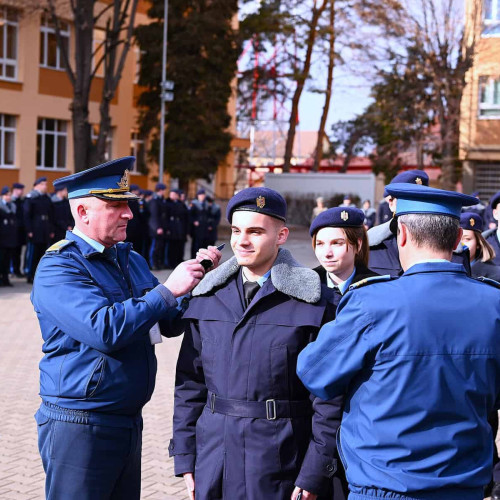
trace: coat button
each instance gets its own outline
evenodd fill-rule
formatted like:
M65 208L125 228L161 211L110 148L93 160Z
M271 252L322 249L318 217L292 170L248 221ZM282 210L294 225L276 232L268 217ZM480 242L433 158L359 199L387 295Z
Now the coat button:
M334 470L334 469L333 465L329 464L326 466L326 470L329 472L335 471Z

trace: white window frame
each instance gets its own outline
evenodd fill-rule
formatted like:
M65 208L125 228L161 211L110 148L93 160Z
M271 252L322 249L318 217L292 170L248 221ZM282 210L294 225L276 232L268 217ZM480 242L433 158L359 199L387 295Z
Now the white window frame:
M14 21L8 19L7 11L15 12L17 17L17 11L9 7L4 7L0 6L0 22L3 27L2 33L3 37L3 43L4 53L0 55L0 79L12 81L17 81L18 77L18 61L19 31L19 24L18 20ZM15 58L13 59L6 56L8 48L7 47L7 26L13 26L15 29ZM14 67L14 76L6 76L6 66L10 66Z
M40 117L37 119L42 121L42 126L40 129L40 122L37 126L37 142L38 140L38 136L42 136L40 158L42 165L39 165L37 159L37 169L56 170L64 170L67 168L68 140L68 135L67 131L68 127L68 121L44 117ZM54 137L53 160L53 166L48 166L44 164L45 156L46 137L51 135L55 136ZM65 150L64 165L57 165L57 161L58 145L60 140L65 140ZM54 130L46 130L46 120L55 120ZM59 124L64 124L65 130L63 131L58 131Z
M94 71L102 56L105 52L106 49L102 42L105 42L106 34L105 30L95 28L93 33L92 52L93 50L92 65L92 71ZM104 69L105 61L102 61L95 75L97 77L104 78ZM96 50L100 47L99 51L95 54Z
M140 138L138 130L131 130L130 143L130 155L138 159L138 153L140 144L145 148L145 140ZM130 173L139 173L137 166L137 161L136 161Z
M114 127L112 127L107 137L106 141L105 160L108 161L113 158L113 141ZM99 129L99 125L95 124L91 126L91 140L94 145L96 145L98 139Z
M56 37L56 29L49 25L50 20L47 15L43 15L40 27L41 37L40 43L43 44L43 52L44 60L40 62L40 67L64 71L65 68L60 46L56 44L56 65L52 66L48 64L48 44L49 34L54 34ZM68 52L70 49L70 24L64 21L60 21L60 35L67 38L67 42ZM66 26L66 28L62 30L62 26Z
M492 102L493 98L494 88L495 82L498 82L498 86L499 100L500 101L500 76L485 76L479 76L478 95L478 115L479 119L500 119L500 102L497 105ZM489 102L481 102L482 85L485 84L487 87L486 91L490 98ZM493 110L494 114L483 114L488 111L492 112Z
M17 120L16 116L12 115L2 114L0 112L0 168L15 168L15 156L16 136ZM13 140L14 156L13 163L5 163L6 151L6 133L13 133ZM7 116L14 118L14 127L10 127L5 125L5 117Z
M486 18L486 10L483 2L484 16L484 20L485 24L496 23L500 22L500 0L491 0L492 4L491 13L491 18Z

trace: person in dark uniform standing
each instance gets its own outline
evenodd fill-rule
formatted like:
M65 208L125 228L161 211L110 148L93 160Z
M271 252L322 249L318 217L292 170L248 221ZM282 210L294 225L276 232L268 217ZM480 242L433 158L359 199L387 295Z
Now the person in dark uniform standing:
M17 245L13 250L11 264L14 275L19 278L24 277L22 270L25 266L21 267L21 259L23 246L26 244L26 234L24 222L24 199L23 194L25 186L20 183L14 183L12 187L12 200L16 206L17 228L18 233L17 236Z
M381 202L378 209L377 216L377 223L378 225L383 224L388 221L392 218L392 213L393 213L390 207L389 202L390 197L386 196Z
M68 193L66 187L58 186L51 198L53 204L54 220L54 235L53 242L63 239L67 231L72 229L74 225L74 222L68 199Z
M153 269L160 270L164 268L164 262L166 239L166 233L168 225L168 218L166 201L164 196L166 191L166 185L160 182L157 183L155 193L148 206L150 214L149 223L149 230L151 239L150 258L150 263Z
M137 198L129 201L129 206L132 212L133 218L129 222L127 226L127 237L126 241L131 243L134 250L143 256L145 255L144 251L144 247L146 243L145 238L145 232L147 229L147 221L145 209L145 203L141 196L141 190L137 184L130 184L130 190Z
M203 244L203 247L214 246L216 243L218 236L218 227L220 223L221 217L221 210L219 206L212 197L208 196L206 197L207 205L207 210L208 214L207 221L207 228Z
M476 199L463 194L417 185L400 183L387 186L388 192L398 200L393 224L404 274L398 279L380 275L352 286L340 303L335 320L323 326L315 342L310 344L299 354L297 368L299 377L312 393L325 399L346 393L346 405L338 441L339 453L345 467L350 490L349 500L483 500L483 487L490 480L493 437L487 420L491 411L500 407L500 284L491 280L487 283L469 277L461 264L451 262L452 253L462 237L459 223L461 207L473 204Z
M38 263L49 246L54 236L54 211L52 202L47 193L47 177L40 177L35 181L33 190L27 195L24 204L24 219L28 242L27 246L25 262L26 266L25 272L28 283L32 283Z
M314 269L320 276L321 282L333 291L333 302L336 307L341 298L349 289L350 285L370 277L378 275L368 268L369 245L364 224L365 215L362 210L354 207L336 207L327 210L316 217L310 227L313 249L320 265Z
M15 204L11 199L11 191L8 186L4 186L0 192L0 268L0 286L13 286L9 279L10 265L12 256L14 249L18 246L17 241L18 232L16 212L17 208Z
M390 226L391 221L372 228L368 232L368 238L370 247L369 262L369 268L376 273L382 275L389 275L392 277L397 277L401 275L403 271L399 258L399 253L395 235L391 233ZM388 193L388 187L393 184L398 183L402 183L428 186L429 180L428 176L424 171L418 170L410 170L401 173L394 177L390 184L386 188L384 194L387 196L392 213L396 210L397 204L397 200ZM464 248L460 245L453 253L452 260L463 265L470 275L470 261L468 249Z
M206 193L204 189L199 189L197 193L197 199L193 200L190 210L190 214L191 236L192 240L191 249L191 257L196 256L198 249L202 247L207 232L208 212L208 205L206 201Z
M126 236L126 226L132 215L127 203L136 196L129 191L128 171L132 169L135 158L124 157L55 181L56 185L67 185L75 224L74 230L66 232L66 238L50 247L40 262L35 278L31 299L40 323L44 355L39 364L41 405L35 416L38 428L38 444L46 476L45 490L47 500L139 500L141 488L142 408L150 399L154 389L157 366L154 347L162 338L180 335L184 329L176 299L189 292L206 273L197 260L184 262L173 271L165 283L161 285L150 271L144 258L132 250L130 243L122 243ZM216 250L200 250L200 260L208 257L216 267L221 256Z
M494 228L486 230L483 234L483 236L488 243L493 249L496 255L493 260L496 265L500 265L500 230L498 227L494 227ZM490 198L490 204L493 221L498 223L500 219L500 191Z
M500 266L496 265L494 261L496 255L491 245L486 241L482 235L483 225L483 220L480 214L473 212L465 212L461 214L460 225L463 231L462 244L468 247L470 253L471 265L471 275L476 278L479 277L486 277L500 282Z
M187 207L179 200L179 190L175 189L171 189L167 201L168 229L168 261L170 267L176 267L184 258L185 243L187 239L189 220L189 215Z
M173 437L169 449L174 458L175 475L185 477L190 499L261 500L316 499L321 494L328 495L337 466L335 456L335 432L342 406L342 398L328 402L312 398L295 376L296 358L301 349L313 339L323 321L328 304L322 293L322 288L318 274L299 265L287 250L280 248L287 241L288 229L285 225L286 202L277 192L267 188L246 188L233 197L227 206L227 216L232 228L231 245L235 256L207 275L195 289L184 318L188 322L177 365L174 411Z

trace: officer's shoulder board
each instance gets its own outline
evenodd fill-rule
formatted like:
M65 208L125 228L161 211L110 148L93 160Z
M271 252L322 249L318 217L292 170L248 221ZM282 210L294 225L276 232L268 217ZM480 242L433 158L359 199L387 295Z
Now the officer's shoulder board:
M46 250L46 253L58 253L64 248L69 245L73 243L73 241L64 239L55 243Z
M384 282L390 281L398 278L388 275L383 275L379 276L374 276L366 278L349 286L349 291L352 290L358 289L367 285Z
M500 282L497 281L490 278L484 277L480 277L476 278L473 278L484 283L488 284L497 288L500 289Z

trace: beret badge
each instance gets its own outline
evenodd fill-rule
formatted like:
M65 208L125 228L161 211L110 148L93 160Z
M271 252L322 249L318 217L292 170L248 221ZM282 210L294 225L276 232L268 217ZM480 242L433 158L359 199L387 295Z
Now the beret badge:
M260 196L256 198L256 203L257 207L261 209L265 207L266 202L265 197L261 196Z
M347 221L349 217L349 215L347 211L342 211L340 216L343 221Z
M471 217L469 221L470 222L470 226L473 227L474 227L475 223L475 222L474 218Z
M418 177L415 179L415 183L418 185L422 185L423 183L421 178L419 177Z

